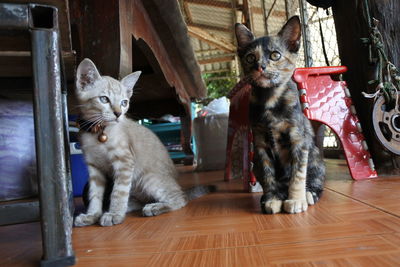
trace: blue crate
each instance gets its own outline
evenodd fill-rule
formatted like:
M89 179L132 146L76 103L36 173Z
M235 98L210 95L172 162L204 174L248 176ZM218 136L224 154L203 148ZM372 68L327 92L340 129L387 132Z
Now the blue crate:
M73 192L74 197L78 197L82 196L82 194L84 187L88 181L89 176L87 166L85 162L79 142L77 138L78 128L70 126L69 128L70 136L70 154L71 176L72 180ZM76 121L77 117L73 115L69 115L69 121L72 122Z
M180 144L180 139L181 123L179 122L176 122L172 123L163 123L144 125L148 128L154 132L159 138L164 145L175 144Z
M71 171L73 190L74 197L77 197L82 196L83 189L85 185L88 181L88 177L89 177L87 166L84 159L82 152L81 152L79 143L75 142L71 142L70 145L71 154L70 159L71 167Z
M146 124L143 125L145 126L154 132L165 146L167 147L171 145L180 145L181 143L181 123L179 122L173 122L169 123ZM169 151L169 156L174 160L184 159L187 155L182 151Z

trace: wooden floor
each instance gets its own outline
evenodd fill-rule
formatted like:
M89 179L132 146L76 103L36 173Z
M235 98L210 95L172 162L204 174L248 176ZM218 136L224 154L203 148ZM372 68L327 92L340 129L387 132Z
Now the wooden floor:
M73 229L73 244L77 259L77 266L222 266L396 266L400 266L400 177L382 177L378 179L354 182L350 178L344 161L330 160L326 162L328 167L328 179L323 197L317 205L309 208L306 213L294 215L285 214L265 215L260 213L259 200L260 194L243 193L239 179L229 183L223 182L223 171L194 173L184 168L179 181L185 188L196 183L215 184L219 187L217 192L195 200L181 210L155 217L147 218L141 217L139 213L130 214L122 225L105 228L98 226ZM37 264L41 255L40 230L38 222L29 224L0 227L0 266L31 266Z

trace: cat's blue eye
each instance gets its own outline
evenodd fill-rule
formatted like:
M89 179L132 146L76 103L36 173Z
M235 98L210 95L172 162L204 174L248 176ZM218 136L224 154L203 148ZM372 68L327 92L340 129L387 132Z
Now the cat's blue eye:
M276 61L280 59L281 58L281 54L279 52L275 51L270 54L270 59L274 61Z
M251 64L255 62L256 60L256 56L253 54L247 54L245 58L247 63Z
M128 104L128 100L122 100L121 102L121 106L126 107Z
M101 103L105 103L103 104L109 103L109 98L106 96L100 96L99 98Z

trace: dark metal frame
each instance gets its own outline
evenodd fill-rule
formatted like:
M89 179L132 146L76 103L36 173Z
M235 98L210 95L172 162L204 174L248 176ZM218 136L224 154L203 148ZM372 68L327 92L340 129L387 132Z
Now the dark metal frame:
M42 233L43 255L41 266L69 266L75 263L71 237L73 220L73 209L70 171L69 166L69 152L67 143L68 139L66 121L66 89L62 86L63 80L59 41L58 12L55 7L33 4L0 4L0 30L11 31L29 31L31 35L31 43L34 91L34 112L37 167L39 190L40 216ZM36 217L33 211L32 216L10 216L10 220L3 219L2 224L30 221ZM5 218L13 212L21 213L17 205L11 204L0 209L0 217ZM25 209L28 205L22 205Z

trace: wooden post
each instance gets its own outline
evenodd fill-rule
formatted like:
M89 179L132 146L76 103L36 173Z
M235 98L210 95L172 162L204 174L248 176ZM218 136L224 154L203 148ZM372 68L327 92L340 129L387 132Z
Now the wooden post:
M335 0L333 8L333 14L335 22L340 57L343 65L347 66L349 70L344 76L344 78L348 84L357 111L358 116L361 121L364 135L368 144L377 169L380 175L390 173L399 166L396 162L400 162L399 157L395 156L384 151L378 140L375 136L372 121L372 112L373 100L364 98L360 92L375 92L375 88L372 87L368 88L367 82L373 79L373 74L374 66L370 65L368 61L368 48L360 42L360 38L369 37L368 32L368 23L364 15L363 6L364 0L355 0L351 1L343 0ZM390 61L398 67L400 67L400 33L397 26L400 25L400 16L398 16L400 9L400 1L396 0L369 0L369 4L371 17L377 18L380 22L378 27L383 36L386 51Z
M237 54L235 53L234 59L231 63L231 71L235 73L237 78L236 79L238 83L240 79L239 76L241 73L239 61ZM231 0L232 10L232 29L234 29L234 25L238 22L237 19L237 9L236 0ZM232 33L233 43L236 44L235 42L236 38L236 35L234 30L232 30Z
M250 31L254 31L254 29L252 17L251 6L252 8L251 0L243 0L243 17L244 15L245 24L248 28Z

